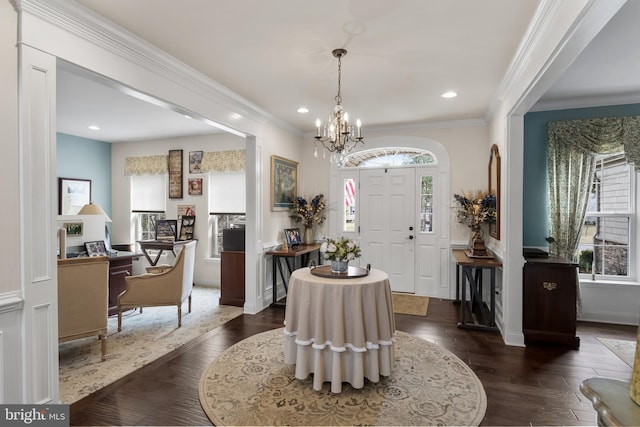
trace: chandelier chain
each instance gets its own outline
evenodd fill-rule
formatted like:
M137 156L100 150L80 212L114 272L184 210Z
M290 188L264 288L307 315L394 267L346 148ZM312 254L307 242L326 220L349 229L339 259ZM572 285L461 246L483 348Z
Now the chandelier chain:
M341 59L342 55L338 55L338 91L335 100L338 105L341 105L341 99L342 101L341 94Z

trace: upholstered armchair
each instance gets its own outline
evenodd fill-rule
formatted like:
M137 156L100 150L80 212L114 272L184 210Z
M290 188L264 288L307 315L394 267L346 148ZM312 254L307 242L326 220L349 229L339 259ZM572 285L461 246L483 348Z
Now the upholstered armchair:
M178 327L181 327L182 307L183 302L188 298L188 311L191 312L191 298L194 270L196 240L183 245L174 262L173 266L158 273L147 273L142 275L126 277L126 288L118 297L118 331L122 330L122 311L126 309L141 307L176 305L178 309Z
M58 259L58 334L60 343L90 336L98 336L101 342L102 361L105 360L107 350L106 341L107 333L109 262L107 257L87 257L83 258Z

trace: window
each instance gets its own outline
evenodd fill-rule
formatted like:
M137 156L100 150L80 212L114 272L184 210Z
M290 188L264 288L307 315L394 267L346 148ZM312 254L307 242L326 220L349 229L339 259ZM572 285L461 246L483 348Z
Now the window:
M140 176L131 176L131 202L132 222L135 226L134 234L136 240L151 240L155 239L155 228L156 220L162 219L166 219L165 213L166 207L166 175L144 175Z
M344 181L344 218L343 231L348 232L355 232L356 199L356 183L354 178L345 178Z
M211 230L212 240L212 258L220 258L223 247L223 230L227 228L244 227L246 224L246 217L245 213L210 213L212 232Z
M420 203L420 232L427 233L433 232L433 176L421 176Z
M596 160L596 166L578 250L579 273L588 274L593 278L619 279L631 277L630 264L632 246L631 241L632 229L634 222L634 203L632 179L634 175L631 168L626 162L623 154L598 156Z

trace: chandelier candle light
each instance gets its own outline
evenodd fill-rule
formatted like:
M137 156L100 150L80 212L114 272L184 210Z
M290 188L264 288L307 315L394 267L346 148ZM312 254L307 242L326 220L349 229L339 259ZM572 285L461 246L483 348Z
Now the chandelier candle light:
M349 122L349 118L348 113L344 112L342 105L341 90L341 58L347 54L346 49L334 49L332 53L334 57L338 58L338 92L335 98L336 104L334 110L329 116L329 121L323 127L320 119L316 119L316 134L315 138L316 142L320 142L324 148L323 153L324 158L324 149L332 153L330 159L331 163L338 163L342 161L345 154L353 150L359 143L363 143L361 121L357 119L355 129ZM315 145L314 157L318 158L318 144Z

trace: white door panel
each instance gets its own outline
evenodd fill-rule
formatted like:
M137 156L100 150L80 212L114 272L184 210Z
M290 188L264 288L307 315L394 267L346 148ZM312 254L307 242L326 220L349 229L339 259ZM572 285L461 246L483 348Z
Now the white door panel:
M396 169L368 169L360 171L360 213L361 237L363 262L386 272L389 275L392 291L414 293L415 289L414 266L415 240L410 239L410 227L415 227L415 191L414 186L415 176L414 169L410 168Z

